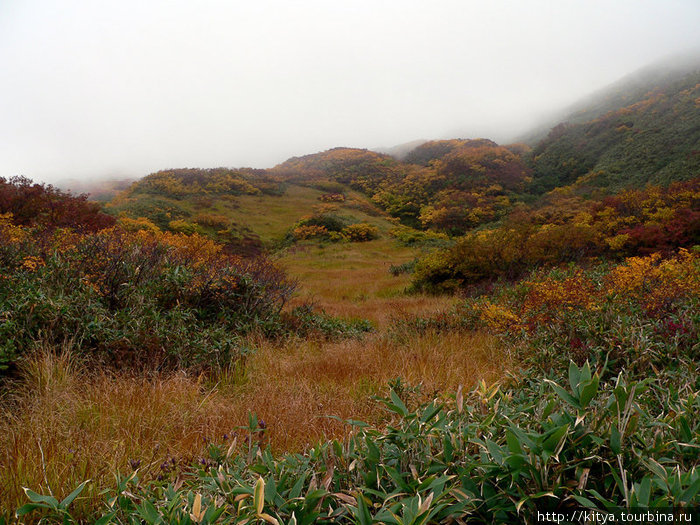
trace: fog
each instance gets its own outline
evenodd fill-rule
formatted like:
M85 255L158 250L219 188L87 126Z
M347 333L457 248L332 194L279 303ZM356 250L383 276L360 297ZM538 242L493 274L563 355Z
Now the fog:
M647 64L700 45L700 4L697 0L463 1L246 1L72 1L0 0L0 176L23 175L45 181L80 178L140 176L164 168L231 166L270 167L288 158L337 146L386 147L417 139L485 136L501 142L512 139L565 106Z

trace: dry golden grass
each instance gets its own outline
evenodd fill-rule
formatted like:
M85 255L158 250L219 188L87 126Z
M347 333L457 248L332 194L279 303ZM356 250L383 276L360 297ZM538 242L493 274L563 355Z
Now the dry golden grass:
M346 318L362 318L372 320L378 327L386 326L393 316L420 313L425 315L447 309L456 302L456 298L445 296L409 295L403 294L410 284L410 275L393 276L389 272L390 266L402 264L415 258L418 253L416 249L399 246L393 239L384 238L369 242L349 244L345 243L322 246L312 244L289 252L279 260L289 274L299 280L300 289L292 304L299 304L310 301L330 314Z
M75 365L68 353L57 356L46 353L37 357L24 368L22 381L10 398L4 400L0 425L0 501L10 509L26 502L20 487L25 486L62 497L86 478L97 482L90 486L94 497L97 489L112 485L112 472L125 470L130 459L140 459L146 472L154 475L165 458L190 459L203 449L205 436L214 437L230 431L234 424L230 401L214 392L206 392L196 379L182 375L159 377L100 374L88 374Z
M350 340L324 345L307 341L291 342L280 348L274 345L264 345L248 364L249 378L241 393L248 398L249 407L267 421L269 437L273 445L285 449L297 449L320 438L341 435L347 429L335 421L323 417L329 415L377 422L382 414L380 407L370 400L371 394L387 394L387 382L399 377L411 384L421 384L423 393L430 395L440 392L454 392L459 384L470 385L480 379L492 381L502 375L508 364L503 351L494 337L479 333L456 333L449 334L427 333L402 342L382 333L363 340Z
M84 372L66 351L58 356L45 351L24 367L22 380L11 397L3 400L0 430L0 507L10 510L25 502L22 485L61 497L85 479L92 479L90 497L80 504L94 509L98 491L113 485L113 472L130 470L129 459L139 460L145 477L158 476L163 462L174 457L178 465L204 455L207 440L221 443L235 428L246 424L250 410L267 422L266 441L278 450L298 450L323 438L343 435L347 428L327 415L380 422L383 413L378 405L370 401L371 394L386 393L388 381L399 376L413 384L422 383L424 393L455 391L458 384L471 384L479 379L493 380L501 374L507 363L494 338L478 333L426 334L406 342L379 333L368 338L329 344L297 339L283 344L262 343L258 352L248 361L244 377L222 377L220 383L180 374L164 377Z

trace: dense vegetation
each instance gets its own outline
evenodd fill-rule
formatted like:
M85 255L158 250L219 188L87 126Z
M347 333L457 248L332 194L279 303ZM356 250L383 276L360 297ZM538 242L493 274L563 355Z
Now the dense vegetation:
M174 417L185 427L211 415L201 408L227 384L231 391L215 408L240 402L247 412L255 401L314 404L313 422L277 418L290 424L322 427L338 390L370 416L371 424L349 419L344 437L307 446L303 453L280 452L268 438L273 431L251 411L247 425L234 428L226 416L205 431L182 429L188 443L178 454L160 451L160 437L149 437L152 447L108 467L119 472L115 486L106 488L103 472L55 445L50 477L84 480L96 471L101 480L52 494L40 436L32 471L29 450L11 467L0 465L0 487L18 503L20 482L33 480L17 518L59 522L138 523L486 523L537 522L536 512L643 507L687 509L700 504L700 177L700 77L695 69L599 104L555 128L535 146L497 144L484 138L421 142L400 160L364 149L338 148L289 160L269 170L215 168L167 170L146 176L102 208L86 199L20 178L0 181L0 368L8 394L2 406L16 427L32 433L41 404L74 414L79 429L100 426L112 437L115 417L81 401L92 391L71 385L68 369L40 356L66 347L90 371L80 376L98 385L127 384L119 373L145 369L156 378L191 377L192 401ZM296 272L333 297L342 318L326 315L294 295L297 283L272 258L296 262ZM505 376L493 383L487 374L465 377L455 396L445 393L447 371L479 355ZM384 391L366 369L397 363L414 374L414 384L395 377ZM255 385L247 364L263 348L270 352ZM373 339L358 340L373 326L346 313L360 311L379 327ZM418 382L439 366L447 370L427 391ZM371 288L380 274L400 285ZM115 377L89 376L106 363ZM161 420L143 433L165 428Z
M16 225L29 226L39 225L52 230L57 228L68 227L81 231L93 232L116 224L114 218L102 212L98 204L88 201L88 195L84 194L76 196L53 187L35 183L24 177L14 177L7 179L0 177L0 214L11 214Z
M431 228L453 234L463 232L468 228L501 217L510 207L513 193L524 188L528 170L523 160L518 154L491 141L482 139L429 142L420 146L410 153L407 159L414 159L416 163L399 162L388 156L364 150L337 148L326 152L288 160L271 171L285 180L329 180L348 185L363 192L385 211L406 225L418 228Z
M700 473L697 469L697 448L700 444L700 386L697 375L700 286L700 256L683 250L675 257L663 261L657 256L634 258L618 266L533 275L516 286L502 289L487 297L467 301L447 316L399 320L395 328L397 337L413 337L416 331L473 329L475 324L524 342L522 357L529 369L497 386L483 384L465 395L443 396L422 404L418 390L399 381L394 383L389 398L379 400L393 415L386 426L377 429L357 421L347 421L353 430L346 440L323 443L302 454L276 456L261 446L266 426L255 417L228 442L209 446L208 455L185 476L167 469L159 481L141 482L138 469L118 477L116 487L108 492L101 511L103 523L234 523L257 519L272 523L443 523L459 520L469 523L537 522L537 512L568 512L578 509L622 509L632 507L691 509L698 501ZM58 519L70 519L70 495L65 503L27 491L30 501L19 514L42 508ZM569 356L583 364L566 363Z
M428 254L416 265L415 286L433 291L458 289L484 281L500 278L515 278L532 268L584 261L603 256L611 258L656 252L668 253L679 247L689 247L700 243L700 178L682 183L674 183L669 188L649 187L644 190L631 190L598 200L582 198L565 191L551 193L535 207L521 207L511 214L499 225L470 232L458 239L454 246Z
M683 74L676 74L669 80L655 77L642 89L637 85L634 95L590 102L592 109L572 115L572 123L562 122L532 149L523 144L501 146L487 139L455 139L424 142L407 153L401 162L385 154L355 148L335 148L324 152L292 158L269 170L193 169L169 170L152 174L137 183L109 206L110 211L133 220L146 218L162 230L205 234L232 247L260 246L256 232L238 217L234 222L224 208L237 206L237 197L259 195L283 196L289 184L300 184L324 191L322 203L342 203L348 190L358 191L372 202L356 201L368 213L384 213L410 228L439 232L458 238L484 226L490 230L523 221L523 214L552 213L565 216L574 207L582 210L600 205L605 198L630 189L642 190L648 183L663 188L674 182L695 179L700 169L700 123L699 119L700 73L691 68ZM312 213L316 218L299 217L287 233L287 238L321 238L337 240L340 229L312 230L298 228L312 225L333 210ZM549 222L561 226L561 220Z
M144 229L129 231L82 198L19 179L4 183L3 209L19 211L19 221L11 211L0 214L0 370L12 368L21 357L42 345L60 345L69 340L83 354L120 367L147 366L156 369L226 366L246 353L241 336L254 331L271 337L290 331L328 333L356 329L352 325L332 322L306 308L282 312L296 285L264 255L248 258L226 254L222 245L196 233L186 234Z
M574 124L563 123L557 126L533 149L533 189L537 191L550 190L556 187L574 184L583 187L619 189L625 187L640 187L648 183L667 185L671 182L696 177L700 167L700 152L697 147L700 142L700 71L679 78L674 83L655 86L641 98L633 103L610 111L593 120Z
M80 350L121 366L148 365L154 368L222 364L240 356L240 335L255 329L269 332L277 329L281 310L295 287L266 259L245 260L222 254L221 247L198 235L129 233L117 228L104 229L97 233L80 235L62 230L49 233L44 230L28 231L13 224L11 215L0 217L0 272L0 300L2 345L0 349L0 367L6 368L38 344L59 344L72 339Z

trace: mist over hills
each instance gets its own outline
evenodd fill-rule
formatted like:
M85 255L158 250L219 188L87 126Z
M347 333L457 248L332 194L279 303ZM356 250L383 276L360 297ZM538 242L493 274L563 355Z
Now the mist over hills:
M625 174L629 175L629 185L637 185L649 182L667 183L676 178L688 178L698 167L697 155L692 153L700 148L700 135L698 131L698 105L693 97L700 79L700 51L695 50L648 66L630 74L561 111L556 119L551 119L515 140L535 149L531 156L522 150L518 153L529 162L534 178L539 180L543 191L561 184L569 184L589 172L597 171L595 186L625 186ZM54 184L63 189L89 193L99 200L108 200L125 187L129 178L104 177L97 180L63 179ZM378 147L371 150L410 163L416 163L412 156L420 155L421 148L427 141L446 144L449 140L418 139L390 147ZM624 109L623 114L615 112Z
M642 522L695 516L700 508L700 21L700 0L606 2L498 1L223 2L9 0L0 4L0 318L0 525L49 523L364 524L532 523L574 517Z
M592 120L612 110L632 104L641 100L647 95L650 90L661 89L682 80L685 76L697 74L700 69L700 49L681 54L671 56L660 62L656 62L636 71L626 74L617 81L596 91L567 107L555 111L554 115L524 134L513 138L513 142L523 142L533 146L546 137L550 130L558 124L564 122L574 124Z

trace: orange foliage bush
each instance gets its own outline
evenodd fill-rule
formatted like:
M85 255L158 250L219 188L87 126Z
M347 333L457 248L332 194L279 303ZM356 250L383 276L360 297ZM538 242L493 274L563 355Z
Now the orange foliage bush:
M295 239L300 240L304 240L312 238L325 237L329 235L329 231L327 230L325 226L313 225L301 225L294 228L292 232Z
M356 223L343 228L341 233L346 240L353 242L365 242L376 238L380 235L376 226L366 223Z

